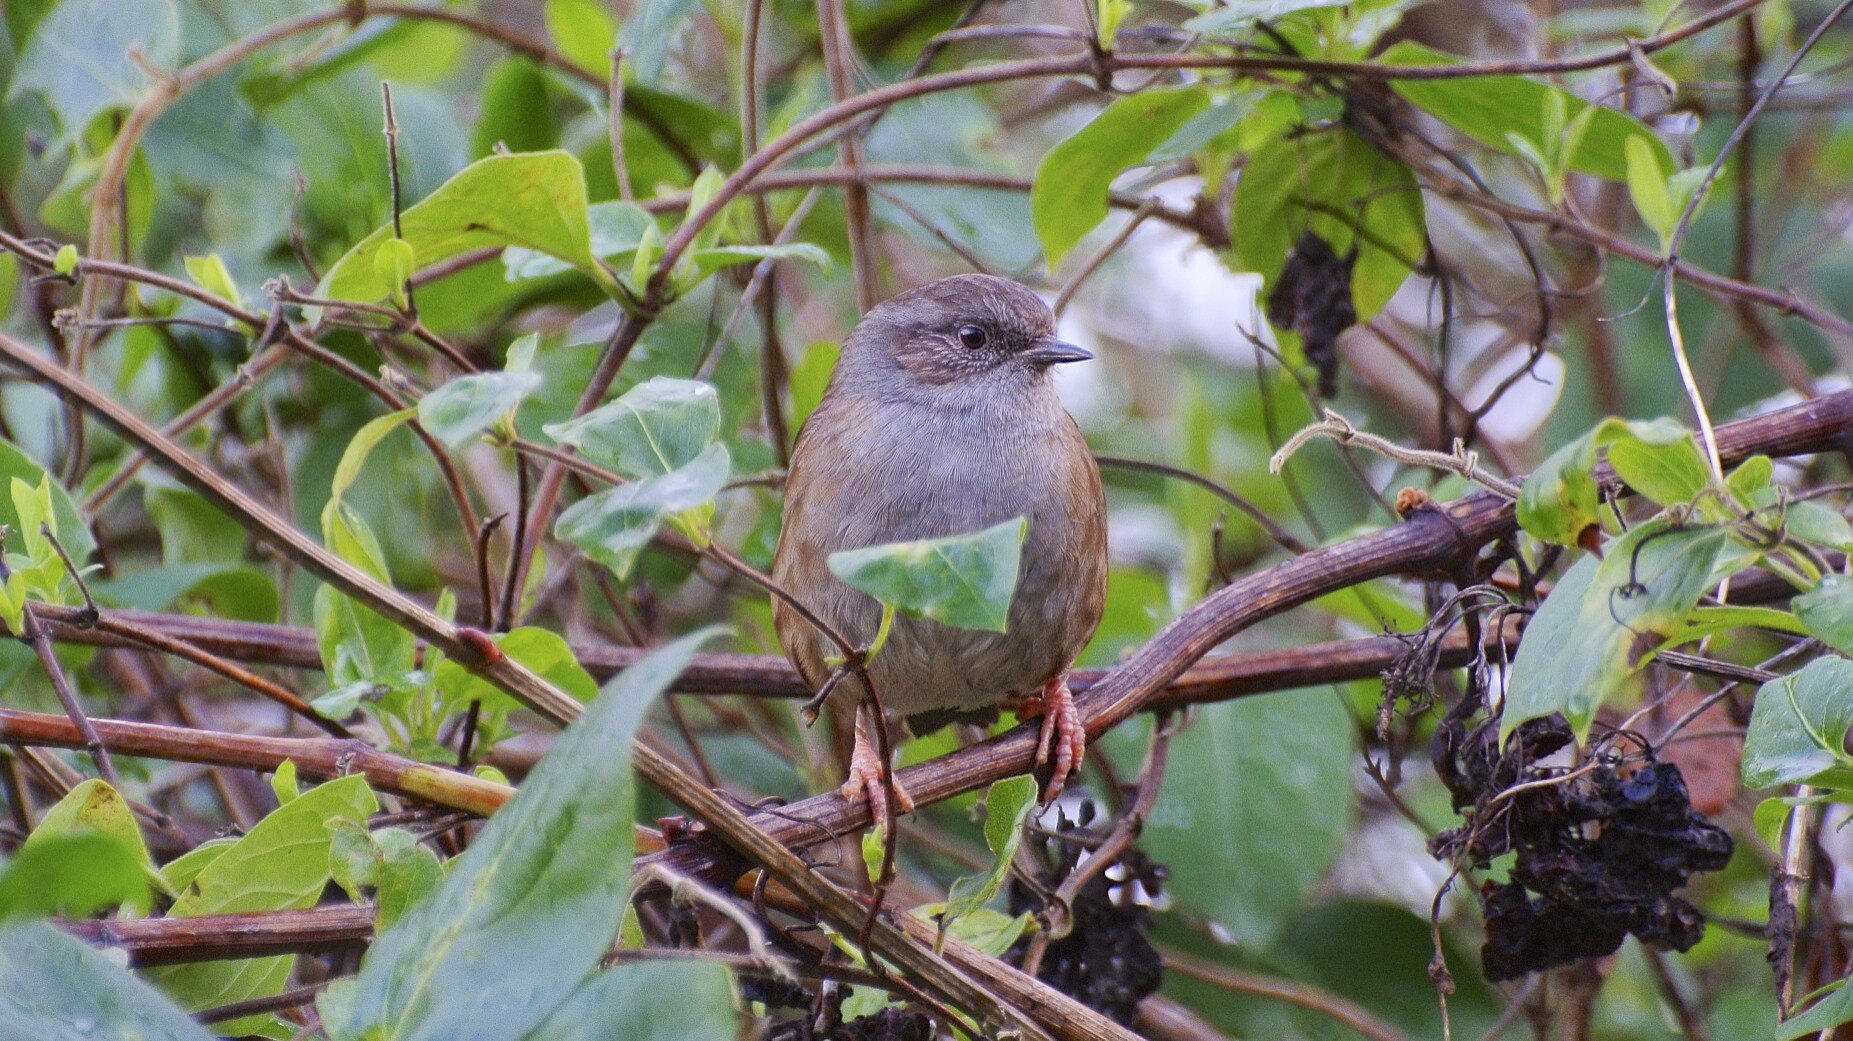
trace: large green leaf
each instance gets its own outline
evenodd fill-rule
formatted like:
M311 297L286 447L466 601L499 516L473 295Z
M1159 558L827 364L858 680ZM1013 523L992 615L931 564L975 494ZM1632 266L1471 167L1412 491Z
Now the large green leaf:
M1377 313L1426 253L1426 226L1421 195L1409 168L1376 151L1351 131L1342 127L1287 135L1263 145L1250 158L1238 181L1232 219L1233 256L1237 267L1260 273L1271 287L1279 276L1291 246L1307 231L1321 236L1341 258L1355 246L1359 253L1352 271L1352 298L1358 321L1367 321Z
M557 258L611 288L613 283L592 255L584 172L577 157L563 151L488 156L470 165L402 214L403 238L413 249L417 265L424 267L477 248L523 246ZM390 223L373 232L336 262L323 277L316 295L327 298L371 303L389 299L396 287L375 267L385 243L395 238Z
M1210 103L1209 94L1199 86L1172 90L1151 90L1128 94L1117 99L1083 128L1048 151L1037 167L1032 188L1032 208L1035 227L1051 269L1107 215L1110 183L1124 171L1145 161L1149 154Z
M702 381L657 376L628 390L618 398L582 416L543 428L558 443L576 448L589 459L631 477L663 476L692 462L716 441L722 419L716 388Z
M588 211L591 247L594 255L614 265L625 266L641 244L648 229L654 227L654 218L639 206L619 200L592 203ZM514 281L564 273L573 269L571 265L540 251L511 245L502 255L508 281Z
M418 402L419 423L434 436L454 450L472 443L495 422L511 412L542 384L542 374L534 371L490 371L460 376L438 387Z
M132 914L146 914L149 908L149 881L165 889L127 800L107 782L94 778L79 783L44 814L0 879L0 920L9 917L9 909L37 903L48 911L61 906L66 913L83 914L121 902ZM33 893L38 884L26 881L36 865L50 868L54 876L42 892ZM118 893L117 898L77 909L79 893ZM118 849L102 850L93 842L69 841L85 837L106 840ZM39 847L58 844L60 852L51 853Z
M335 1041L511 1041L525 1036L540 1025L594 967L614 940L627 902L633 850L634 789L629 748L643 713L713 633L706 630L668 644L612 679L463 854L453 860L442 883L374 942L356 979L331 989L319 1003L324 1023Z
M1018 578L1021 547L1027 531L1027 519L1018 517L969 534L886 544L832 553L827 562L831 571L841 580L901 612L965 628L1006 632L1010 606Z
M1580 736L1585 735L1597 709L1636 675L1641 659L1679 628L1704 592L1717 580L1713 568L1731 538L1725 529L1709 527L1677 528L1662 520L1637 526L1607 547L1604 558L1585 557L1566 572L1528 624L1514 662L1502 719L1502 737L1524 721L1561 712Z
M315 904L331 879L330 854L333 833L338 824L362 825L378 805L364 777L356 775L322 784L275 809L235 843L218 852L185 885L170 912L171 917L307 908ZM198 962L149 970L150 979L190 1009L197 1010L280 993L288 983L294 955L239 960ZM224 1023L219 1028L232 1036L262 1026L266 1017L259 1015Z
M690 527L699 526L731 472L730 454L724 444L711 444L686 465L662 475L630 482L579 500L562 513L555 527L556 536L579 546L587 556L611 569L620 579L627 576L638 555L668 519L683 517L693 518Z
M1794 606L1797 616L1810 633L1842 654L1853 656L1853 578L1837 574L1828 574L1815 587L1795 599Z
M1571 121L1590 104L1581 98L1536 79L1511 75L1417 80L1403 79L1389 81L1394 90L1413 104L1465 134L1494 149L1518 155L1508 135L1535 142L1544 137L1544 110L1547 94L1561 94L1564 111ZM1571 169L1621 182L1627 178L1626 142L1637 134L1645 139L1655 159L1667 170L1676 168L1670 152L1648 126L1626 113L1602 106L1592 118L1577 150L1568 160ZM1402 41L1389 48L1377 60L1387 65L1452 65L1460 59L1413 41Z
M1755 790L1782 784L1809 784L1853 789L1853 758L1845 750L1846 735L1853 726L1853 660L1824 656L1796 673L1765 683L1757 693L1743 751L1742 772L1745 785Z
M127 4L114 0L62 0L39 22L14 67L11 92L40 91L69 135L88 127L94 117L108 109L133 105L148 87L148 77L140 64L130 58L131 51L139 52L147 64L160 69L172 68L178 55L180 25L174 0L138 0Z
M619 964L590 976L523 1041L605 1041L616 1037L627 1041L723 1041L738 1035L729 972L725 967L709 962L668 961Z
M1165 786L1141 839L1144 850L1171 870L1166 886L1180 903L1218 923L1243 948L1262 949L1304 905L1307 896L1321 879L1351 829L1355 796L1351 775L1355 727L1346 706L1327 690L1308 690L1253 697L1205 707L1189 728L1172 740Z
M212 1035L154 989L132 976L120 963L45 924L16 925L0 933L0 1041L211 1041Z
M149 899L149 877L133 848L114 837L94 831L78 830L35 836L0 867L0 922L58 914L82 918L116 906L147 907Z

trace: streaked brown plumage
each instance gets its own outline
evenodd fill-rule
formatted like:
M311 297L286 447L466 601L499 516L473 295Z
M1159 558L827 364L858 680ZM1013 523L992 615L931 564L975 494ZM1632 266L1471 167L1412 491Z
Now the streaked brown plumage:
M1098 624L1104 603L1107 564L1104 500L1097 468L1082 435L1058 399L1048 373L1053 364L1085 359L1088 353L1053 339L1053 315L1040 299L1016 282L970 274L937 281L904 293L870 310L850 336L823 399L798 438L788 479L773 577L810 609L859 644L873 639L881 614L878 602L833 577L825 560L839 550L971 532L1022 515L1029 521L1006 633L975 631L901 615L868 672L886 708L924 729L972 711L991 713L1008 698L1044 704L1044 733L1039 758L1056 760L1049 798L1078 764L1084 738L1066 688L1066 673ZM796 612L775 599L773 616L782 645L805 681L816 690L832 671L825 659L841 652ZM845 797L866 792L883 818L885 798L865 716L860 712ZM836 705L862 705L867 692L850 676L831 695Z

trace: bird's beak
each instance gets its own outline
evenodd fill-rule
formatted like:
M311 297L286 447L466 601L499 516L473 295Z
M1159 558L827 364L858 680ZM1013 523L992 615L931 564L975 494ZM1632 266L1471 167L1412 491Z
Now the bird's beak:
M1044 366L1090 360L1095 356L1091 352L1078 346L1058 340L1049 340L1025 352L1024 357L1031 363Z

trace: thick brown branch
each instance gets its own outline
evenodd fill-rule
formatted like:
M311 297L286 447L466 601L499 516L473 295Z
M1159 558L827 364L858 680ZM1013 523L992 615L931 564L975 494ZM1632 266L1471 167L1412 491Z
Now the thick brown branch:
M1515 506L1503 497L1482 493L1418 513L1394 527L1324 547L1243 578L1209 596L1179 617L1077 699L1091 739L1157 700L1168 685L1219 644L1258 621L1323 595L1373 578L1449 569L1491 541L1516 531ZM1720 451L1728 465L1756 453L1779 455L1853 449L1853 390L1718 428ZM1037 729L1033 724L899 772L896 779L921 806L1033 770ZM784 843L810 844L870 825L867 802L850 803L830 792L752 818L755 825ZM663 862L685 873L699 873L714 866L701 848L686 846L640 859L640 864Z

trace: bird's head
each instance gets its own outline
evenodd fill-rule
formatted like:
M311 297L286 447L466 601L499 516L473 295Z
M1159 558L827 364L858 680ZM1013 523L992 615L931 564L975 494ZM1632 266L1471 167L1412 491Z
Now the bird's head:
M1087 360L1092 353L1055 338L1055 318L1049 307L1035 294L1017 282L995 276L974 274L943 278L900 294L870 310L851 334L844 357L928 387L1046 384L1048 370L1056 364Z

